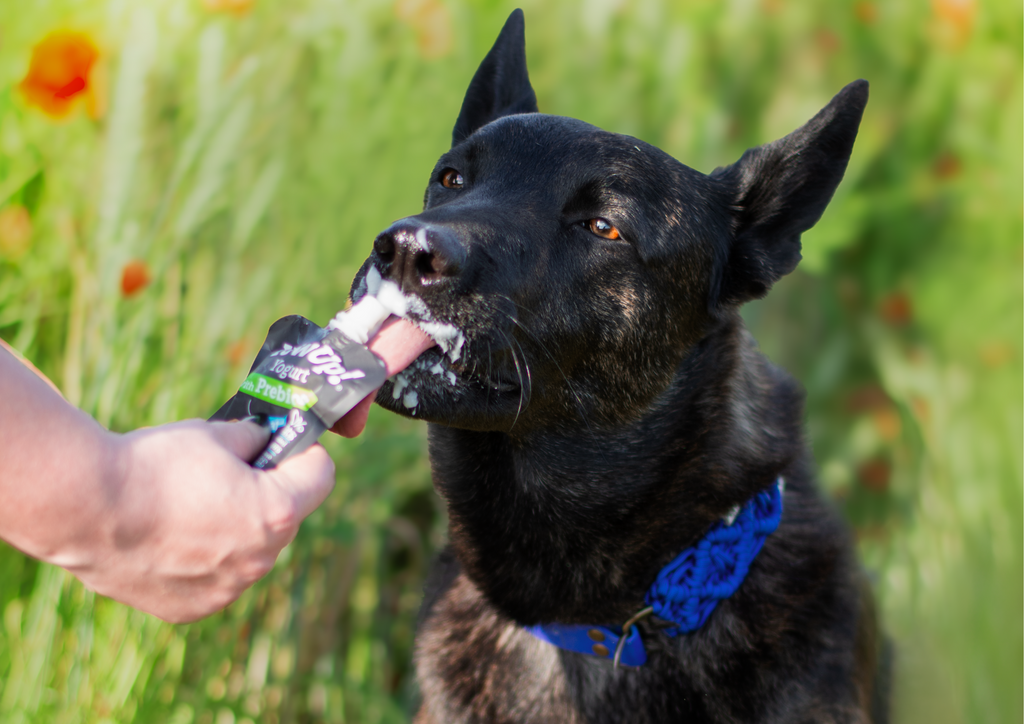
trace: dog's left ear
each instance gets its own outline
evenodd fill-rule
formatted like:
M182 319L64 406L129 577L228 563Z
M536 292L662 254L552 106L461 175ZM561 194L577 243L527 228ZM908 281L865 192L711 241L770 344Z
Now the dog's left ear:
M764 296L773 283L795 268L801 257L800 235L818 221L844 175L868 96L868 82L860 79L846 86L832 101L804 126L780 140L748 151L733 165L715 170L710 176L725 183L732 198L733 234L730 247L718 249L709 305L712 309L719 304L737 304Z
M524 18L522 10L516 9L510 15L491 49L480 65L469 86L452 134L452 146L456 145L484 125L503 116L521 113L538 112L536 97L529 80L526 63Z

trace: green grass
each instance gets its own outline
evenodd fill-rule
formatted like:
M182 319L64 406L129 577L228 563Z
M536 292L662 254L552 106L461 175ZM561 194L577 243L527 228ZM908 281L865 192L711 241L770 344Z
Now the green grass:
M803 380L808 392L808 425L824 487L849 516L880 598L886 626L896 643L895 722L1021 722L1024 529L1022 473L1022 13L1018 2L991 0L958 17L953 0L813 3L794 0L555 2L524 1L532 78L542 111L574 116L654 143L704 173L800 126L850 79L870 79L871 97L847 177L818 227L804 236L804 263L746 315L765 352ZM54 0L24 4L0 19L0 212L22 206L32 219L30 247L14 251L0 239L0 334L49 374L71 400L117 431L211 412L236 389L270 322L292 312L323 322L344 304L349 282L377 230L419 209L427 175L446 144L468 80L514 4L452 0L442 4L451 42L400 10L439 2L257 1L243 17L209 12L200 2ZM404 722L414 696L409 662L421 581L427 562L444 537L444 509L431 491L422 425L375 410L363 438L326 441L338 467L338 489L307 523L269 576L222 613L191 626L171 626L91 594L63 572L0 546L0 720L7 722ZM95 121L80 111L60 123L27 106L17 89L34 43L58 26L85 29L100 43L109 92L106 111ZM133 257L146 260L154 282L132 299L120 295L120 269Z

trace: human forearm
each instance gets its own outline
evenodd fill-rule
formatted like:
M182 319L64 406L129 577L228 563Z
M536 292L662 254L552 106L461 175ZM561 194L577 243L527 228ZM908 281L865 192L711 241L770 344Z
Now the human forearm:
M35 557L65 566L81 564L89 540L105 533L96 526L109 518L109 510L117 501L116 482L119 478L117 437L105 430L89 416L71 405L10 353L0 347L0 435L4 449L0 466L0 537Z

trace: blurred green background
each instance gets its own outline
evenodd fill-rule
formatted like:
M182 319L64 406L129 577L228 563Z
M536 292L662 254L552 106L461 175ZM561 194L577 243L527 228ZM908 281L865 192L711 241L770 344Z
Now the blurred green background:
M1022 540L1022 225L1022 4L1009 0L911 0L811 2L792 0L596 0L493 2L458 0L36 0L0 10L0 335L51 376L70 400L116 431L211 413L237 388L271 321L294 312L324 322L345 303L348 284L378 230L418 209L434 159L446 149L466 84L513 6L525 7L530 72L542 111L575 117L647 140L704 173L800 126L849 80L868 78L871 97L846 178L820 224L804 236L804 263L745 315L767 354L802 380L808 391L807 420L824 488L851 521L896 647L894 719L901 724L1022 721ZM89 593L69 575L0 545L0 722L164 722L178 724L406 721L415 696L409 663L423 571L444 536L444 510L431 489L423 425L375 410L361 439L326 441L338 465L337 491L307 522L270 575L222 613L190 626L171 626ZM83 79L51 107L32 94L44 77L30 66L34 46L58 29L79 32L60 41L96 54Z

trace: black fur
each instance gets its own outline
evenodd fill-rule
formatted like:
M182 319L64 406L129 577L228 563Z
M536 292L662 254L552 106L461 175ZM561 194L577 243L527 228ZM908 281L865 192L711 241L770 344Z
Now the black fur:
M370 265L424 302L410 316L455 325L466 337L456 361L435 348L406 373L419 403L410 411L386 384L377 401L392 410L427 420L434 482L450 509L450 545L428 586L417 646L417 668L424 701L417 722L882 722L885 702L873 702L878 649L873 612L845 527L816 491L801 426L802 394L797 384L758 353L736 310L741 303L761 296L799 261L800 234L817 222L843 175L868 93L864 80L848 85L808 124L780 141L749 151L735 164L705 176L637 139L606 132L577 120L539 114L526 71L522 13L515 12L473 79L454 130L452 148L440 158L428 186L424 210L381 233L353 288L354 300L364 294ZM658 620L640 624L650 657L644 668L613 670L610 661L558 650L529 636L520 626L543 622L617 624L637 612L658 570L732 508L781 477L786 481L782 525L768 540L736 595L720 604L701 630L673 639L660 633ZM606 218L622 238L603 238L587 222Z

